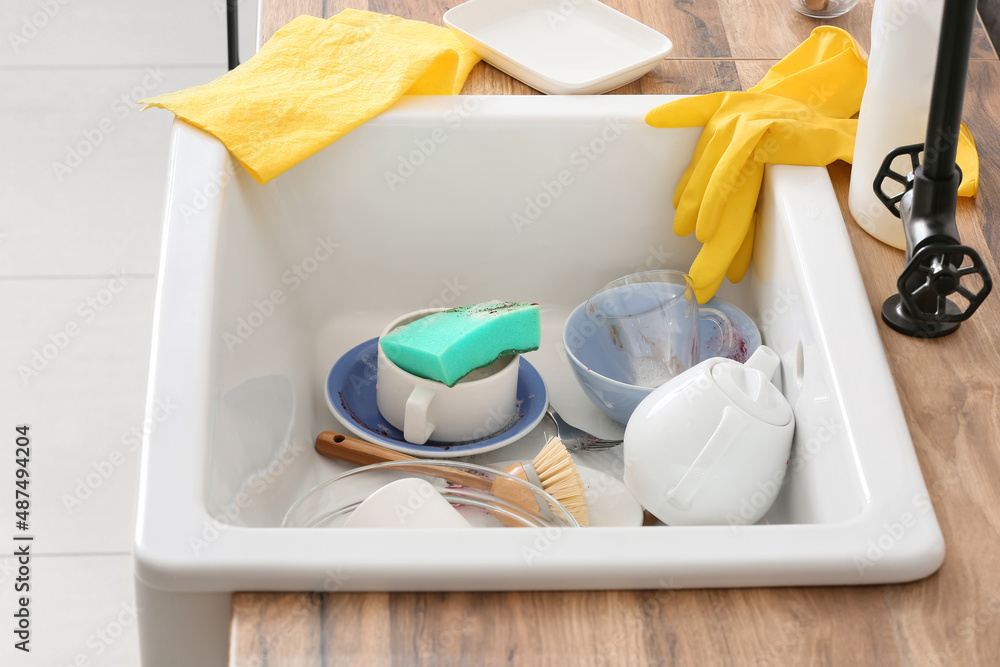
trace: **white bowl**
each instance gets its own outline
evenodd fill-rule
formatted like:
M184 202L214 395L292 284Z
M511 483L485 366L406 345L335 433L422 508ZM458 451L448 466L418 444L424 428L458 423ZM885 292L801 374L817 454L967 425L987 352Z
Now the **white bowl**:
M462 41L489 63L539 91L550 94L600 94L620 87L642 76L656 66L672 50L672 42L662 34L596 0L471 0L444 13L444 23L454 30Z

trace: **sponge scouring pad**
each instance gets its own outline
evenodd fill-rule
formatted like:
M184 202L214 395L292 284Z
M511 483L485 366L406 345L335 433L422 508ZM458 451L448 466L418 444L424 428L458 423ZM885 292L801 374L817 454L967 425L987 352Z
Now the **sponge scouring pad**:
M393 330L379 341L384 353L389 360L411 374L453 386L470 371L489 365L502 355L521 353L538 349L540 342L540 317L538 304L493 301L435 313Z

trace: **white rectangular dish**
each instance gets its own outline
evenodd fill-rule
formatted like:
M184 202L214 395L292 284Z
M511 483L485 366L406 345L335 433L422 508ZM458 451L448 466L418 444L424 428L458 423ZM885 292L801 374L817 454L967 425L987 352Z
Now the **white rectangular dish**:
M462 41L489 63L539 91L550 94L600 94L620 87L642 76L657 65L672 49L672 42L660 33L596 0L470 0L447 11L443 18L446 25L453 29Z
M571 310L607 280L642 269L687 267L698 248L694 240L673 235L671 195L696 145L699 129L653 129L642 121L648 110L673 98L662 96L550 97L410 97L265 186L257 185L213 138L178 121L174 128L147 402L149 414L160 400L179 405L143 442L135 550L142 653L146 667L224 663L232 591L245 590L305 591L569 589L877 584L919 579L938 569L945 550L829 176L824 168L769 166L763 186L753 262L747 278L719 294L756 318L766 343L781 355L783 392L795 410L796 430L789 476L762 526L591 528L557 531L494 529L467 531L320 530L279 528L286 509L306 490L346 468L311 449L317 432L340 427L324 400L324 381L334 361L354 345L375 336L394 316L420 308L502 298L543 304L543 346L528 357L544 379L553 405L570 422L607 437L614 428L577 386L560 346L562 324ZM620 454L602 453L599 467L620 473ZM512 445L496 451L497 458L514 458Z

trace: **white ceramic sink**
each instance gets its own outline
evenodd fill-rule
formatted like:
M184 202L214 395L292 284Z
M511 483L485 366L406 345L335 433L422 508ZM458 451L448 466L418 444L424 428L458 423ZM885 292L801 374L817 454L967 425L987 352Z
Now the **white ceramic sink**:
M281 529L282 516L299 494L346 468L316 455L311 443L322 429L343 430L324 403L324 380L335 359L399 314L429 306L471 303L496 298L539 302L543 307L543 347L528 357L544 377L553 404L569 421L606 436L621 432L586 400L560 350L561 327L570 310L606 281L641 268L686 268L697 249L692 238L676 239L671 230L673 189L692 153L699 131L650 129L642 121L646 111L670 97L411 97L265 186L255 184L214 139L182 123L175 124L147 405L168 399L180 407L147 437L143 453L135 552L143 655L147 665L222 664L231 592L238 590L458 590L699 587L868 584L914 580L937 570L945 552L831 183L824 168L770 167L765 178L753 264L748 278L719 292L757 319L765 341L782 356L781 385L797 416L790 476L762 526L595 528L547 532L524 529L425 532ZM620 453L584 456L584 463L621 475ZM535 434L494 454L508 460L540 443Z

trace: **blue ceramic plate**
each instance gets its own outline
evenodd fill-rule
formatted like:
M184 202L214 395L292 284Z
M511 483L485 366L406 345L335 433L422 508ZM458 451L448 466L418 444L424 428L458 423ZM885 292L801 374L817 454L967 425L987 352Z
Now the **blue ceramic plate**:
M469 442L447 443L429 441L422 446L406 442L401 431L388 423L379 412L376 401L377 354L377 337L355 347L345 354L335 363L328 376L326 384L326 400L332 412L349 431L363 439L419 458L450 458L473 455L494 450L516 441L532 430L544 416L548 401L545 385L537 370L522 356L520 360L517 388L518 413L504 430L487 438Z

